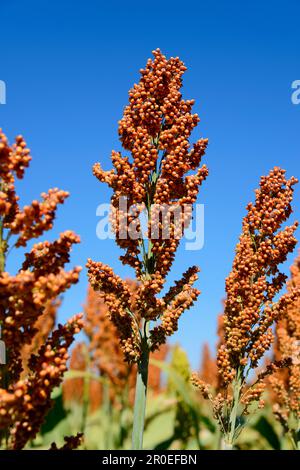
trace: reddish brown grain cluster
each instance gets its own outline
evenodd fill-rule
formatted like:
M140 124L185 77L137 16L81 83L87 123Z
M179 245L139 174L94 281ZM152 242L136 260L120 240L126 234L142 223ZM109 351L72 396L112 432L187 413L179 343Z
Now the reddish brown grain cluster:
M73 284L77 282L80 269L76 268L66 272L63 267L64 263L63 259L65 255L65 251L70 249L71 244L74 243L74 235L71 236L63 234L64 243L62 252L57 251L55 256L50 259L48 255L48 250L41 249L41 244L35 245L27 256L25 261L20 271L14 277L5 271L0 274L0 321L2 325L2 334L9 356L9 360L7 366L11 380L17 380L22 370L22 363L21 352L24 345L31 343L37 330L35 325L37 320L42 313L49 300L57 298L61 293L65 291Z
M21 354L23 371L22 376L28 373L28 363L29 359L32 354L36 354L42 345L43 345L54 329L55 324L57 319L57 315L58 309L61 305L61 301L58 297L57 299L51 300L47 303L41 316L39 316L34 326L36 332L30 344L26 344L23 346Z
M5 271L6 258L13 247L26 247L30 241L52 228L58 204L62 204L69 193L55 189L50 190L47 194L42 194L42 202L34 201L29 205L22 208L15 190L15 179L22 179L31 159L30 152L21 136L17 137L14 145L10 146L4 134L0 130L0 321L2 338L6 351L6 364L0 365L0 423L1 439L5 433L9 445L15 448L22 448L30 438L35 436L51 403L50 396L52 389L59 383L66 368L67 350L73 339L74 335L82 325L80 319L76 317L63 327L59 327L48 340L49 332L53 329L56 304L60 295L78 281L80 267L66 271L65 266L69 261L69 254L73 244L79 242L79 237L69 230L63 233L53 242L46 241L35 244L25 256L24 262L15 276Z
M260 188L256 192L256 199L254 204L250 203L247 208L248 212L243 221L243 230L238 244L232 270L226 281L226 291L227 295L224 314L225 344L220 348L218 358L218 366L225 383L231 382L235 375L238 368L255 368L259 361L270 347L273 341L272 325L277 321L281 313L289 304L293 302L298 292L294 289L283 295L276 303L275 298L285 284L286 276L280 272L278 266L286 260L288 254L293 251L296 244L294 233L298 223L282 228L282 224L286 221L291 213L291 203L293 196L293 185L298 181L294 178L286 179L284 170L275 167L267 177L261 177Z
M145 68L141 72L141 79L129 93L129 103L119 124L119 133L124 149L130 152L132 158L124 157L118 152L112 152L113 170L103 171L99 163L94 166L94 174L100 181L105 182L113 189L112 203L113 223L117 244L127 252L121 258L123 263L135 267L137 279L140 283L134 299L135 311L139 318L149 321L161 320L160 325L155 327L150 333L152 351L164 343L167 337L177 330L178 320L184 310L188 309L196 299L200 292L192 287L197 278L197 268L192 267L166 296L159 299L157 295L163 287L166 276L170 269L182 234L182 228L190 222L192 205L196 200L200 186L208 174L206 166L199 166L207 145L207 139L201 139L191 147L189 140L192 131L199 121L198 115L191 112L194 102L190 100L183 100L180 91L182 84L182 76L186 68L179 58L166 59L159 50L155 50L153 60L149 59ZM129 362L138 362L141 353L139 333L128 286L106 265L89 260L87 264L90 282L94 290L101 290L108 306L110 316L120 335L122 348ZM146 211L148 222L147 241L140 229L140 215L142 210ZM173 212L174 208L187 209L181 212L177 222Z
M40 349L37 354L31 356L28 365L30 371L25 379L16 381L10 384L9 389L0 389L0 430L9 429L10 435L10 447L13 449L22 449L29 440L35 437L41 426L52 404L51 395L53 388L59 385L67 368L66 364L68 357L68 349L74 338L74 334L78 333L83 325L81 314L70 319L65 326L60 325Z
M300 300L299 297L289 304L283 313L276 327L276 336L275 359L289 361L289 366L273 375L269 379L275 396L273 397L275 402L273 408L276 416L283 426L286 432L292 432L296 435L300 418ZM300 258L298 255L291 269L291 277L287 284L288 292L292 292L296 288L300 288Z
M128 208L137 207L137 215L139 206L150 208L153 204L181 205L190 205L195 202L200 185L207 175L207 168L203 165L195 174L189 175L189 171L198 169L207 144L207 139L201 139L190 148L189 136L199 121L198 115L191 113L194 100L183 100L180 91L182 84L182 76L186 68L179 58L166 59L158 49L154 53L154 60L149 59L145 68L141 71L141 79L129 93L129 103L119 124L119 136L124 148L131 153L132 160L115 152L111 153L114 170L104 172L99 163L94 166L94 173L100 181L108 183L114 191L112 203L117 212L116 234L118 244L127 251L122 259L124 263L135 267L138 279L144 276L145 268L139 255L143 254L139 237L135 241L130 236L125 240L119 236L124 221L134 222L135 216L125 211L119 212L119 203L122 198L126 200ZM172 228L169 240L152 239L152 252L155 256L155 263L149 268L152 274L164 278L171 266L179 240L174 239Z
M68 197L68 193L57 188L51 189L46 193L42 193L42 202L35 200L30 204L21 208L18 203L19 199L15 190L15 180L23 178L25 169L28 167L31 159L30 152L22 136L17 136L15 144L9 146L7 138L0 129L0 215L2 219L2 224L4 229L8 229L10 233L16 235L15 246L26 246L29 240L38 237L48 230L52 228L57 206L62 203ZM2 252L6 250L5 240L2 240Z
M184 274L182 279L161 298L156 298L155 293L157 284L152 281L144 281L138 288L133 297L126 282L113 273L112 269L98 262L99 263L88 260L89 278L91 285L95 290L99 290L107 306L109 317L117 329L123 351L128 362L138 362L141 353L141 349L139 331L139 319L155 320L160 319L161 323L150 331L151 345L152 352L166 341L166 337L171 335L178 329L178 321L183 311L191 307L199 294L198 290L192 287L193 284L197 278L197 268L191 268Z
M193 375L193 381L207 398L212 399L216 417L219 421L223 432L228 435L231 444L235 432L236 414L236 406L244 405L243 412L248 414L250 403L257 402L263 407L262 394L265 389L265 378L288 364L285 357L268 365L265 371L260 371L252 385L247 384L247 380L250 370L258 368L259 361L270 348L274 339L272 328L285 312L298 302L300 291L299 286L291 285L287 293L276 300L276 296L285 284L287 278L279 269L279 265L287 259L287 255L292 252L296 244L294 233L297 227L297 223L287 227L282 227L292 212L291 203L293 196L293 187L297 180L293 177L287 181L284 170L276 167L267 176L261 178L260 187L256 192L255 204L250 203L247 208L247 214L243 221L242 233L237 246L232 270L226 281L226 291L227 295L224 306L223 325L222 324L223 339L218 349L217 365L220 381L219 392L214 399L206 384ZM234 413L228 421L228 408Z

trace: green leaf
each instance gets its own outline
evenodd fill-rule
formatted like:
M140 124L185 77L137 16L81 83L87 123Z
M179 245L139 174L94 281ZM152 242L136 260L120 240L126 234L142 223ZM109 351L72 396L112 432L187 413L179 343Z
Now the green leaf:
M163 441L157 445L155 446L153 450L165 450L169 449L176 438L174 435L169 438Z
M181 376L173 367L166 363L158 360L152 359L150 363L160 368L169 375L172 379L173 386L183 402L184 402L189 409L189 412L192 417L194 430L198 441L198 447L202 448L199 438L199 430L200 416L199 403L196 401L194 392L191 386L190 382L186 382L186 379Z
M280 450L281 446L280 441L272 425L267 419L265 416L260 416L256 423L252 427L259 432L267 441L272 448L276 450Z

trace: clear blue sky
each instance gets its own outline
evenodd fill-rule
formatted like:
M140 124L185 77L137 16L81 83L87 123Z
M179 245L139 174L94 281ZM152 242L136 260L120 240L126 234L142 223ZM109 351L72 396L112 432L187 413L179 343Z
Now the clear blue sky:
M11 139L22 132L32 150L33 162L20 188L26 202L35 198L44 190L56 186L71 191L71 197L59 211L55 230L51 237L66 229L73 229L81 235L82 243L73 250L72 263L84 265L88 257L111 264L120 275L127 276L132 273L116 259L120 253L112 241L99 241L95 234L97 219L95 213L98 203L109 201L110 191L91 175L92 163L100 161L106 169L110 168L110 150L120 148L117 137L117 122L127 101L127 90L139 79L138 70L144 65L152 50L158 47L167 55L179 55L188 67L184 82L183 97L196 99L195 111L201 116L201 122L194 135L195 139L201 135L209 138L210 143L206 158L210 173L198 200L205 204L205 246L199 253L180 250L170 279L177 278L188 266L197 263L201 268L199 284L202 294L195 308L185 313L174 339L186 347L194 367L198 364L200 346L206 339L214 346L216 321L224 294L224 280L230 269L246 203L252 199L261 174L266 174L272 166L278 165L287 169L289 175L300 176L299 142L300 106L291 104L291 83L300 77L300 30L299 25L300 3L296 1L251 2L225 1L153 2L49 1L33 1L1 0L1 18L0 39L1 49L0 78L7 84L7 105L0 105L0 125ZM60 316L62 320L81 310L87 286L86 275L83 271L80 284L67 293ZM300 218L298 187L295 198L295 218ZM16 264L12 260L8 266L12 271Z

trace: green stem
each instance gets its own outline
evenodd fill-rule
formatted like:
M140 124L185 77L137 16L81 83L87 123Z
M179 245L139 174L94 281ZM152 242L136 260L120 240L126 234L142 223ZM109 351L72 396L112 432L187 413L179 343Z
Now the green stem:
M226 440L222 440L221 443L221 450L233 450L233 444L230 443L225 441Z
M242 380L242 370L238 369L236 378L233 384L233 401L229 421L229 432L227 436L225 436L224 450L233 450L236 437L236 424L238 415L238 411L240 399Z
M214 450L223 450L224 444L223 434L222 434L221 430L218 425L216 428L215 434L215 443Z
M140 359L138 363L138 367L136 385L135 395L134 412L133 424L132 441L132 450L141 450L143 447L143 439L145 416L146 405L147 389L148 373L149 357L150 352L148 342L148 334L149 322L146 322L142 339L141 346L142 350Z

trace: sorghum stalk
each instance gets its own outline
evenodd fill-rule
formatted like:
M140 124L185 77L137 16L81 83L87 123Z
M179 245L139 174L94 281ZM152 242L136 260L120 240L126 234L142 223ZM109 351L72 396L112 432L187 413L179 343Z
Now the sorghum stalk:
M64 268L69 259L69 255L72 245L79 242L79 237L70 231L66 231L54 242L45 241L34 244L29 252L25 253L23 262L15 277L4 270L7 254L13 248L26 247L31 240L39 237L52 228L58 205L63 203L69 193L55 188L42 195L42 201L33 200L31 204L21 207L15 187L16 179L22 179L31 159L30 152L22 136L18 136L13 145L9 145L7 138L0 128L0 321L2 338L6 351L6 363L0 367L0 438L5 437L5 444L8 449L19 450L36 436L52 403L51 394L53 388L59 385L62 379L68 357L67 351L74 338L74 334L78 332L82 326L81 315L73 317L64 326L58 325L57 329L48 333L37 349L35 349L36 336L40 333L37 328L40 317L45 313L47 306L78 280L80 268L74 268L68 272ZM32 354L22 354L32 347ZM14 242L7 246L13 237Z
M143 437L147 394L148 372L149 359L150 351L148 343L149 323L144 321L144 327L142 331L144 330L143 336L141 342L141 357L138 363L138 367L135 393L134 414L133 424L132 441L132 449L137 450L141 450L143 446Z
M149 336L149 321L142 317L140 332L141 340L141 353L140 358L137 364L137 372L133 420L132 443L132 449L137 450L141 450L143 447L143 438L147 396L148 374L150 347L151 344ZM151 240L148 240L148 249L146 254L145 249L145 241L142 240L145 276L150 279L153 272L151 264L152 250L152 245ZM148 219L148 224L151 223L151 206L153 202L151 195L147 190L146 204ZM152 187L156 185L156 181L152 178ZM158 145L158 140L156 146Z
M229 422L229 431L227 435L225 435L225 443L224 450L232 450L234 445L236 434L237 422L238 414L240 403L240 397L243 378L242 380L242 368L239 368L237 372L236 377L233 382L232 386L233 390L233 396L230 413Z
M226 280L226 299L224 305L223 324L222 328L224 332L222 341L218 348L217 363L220 380L214 390L195 375L192 380L206 398L212 402L214 415L219 425L227 447L232 448L243 427L242 417L265 405L262 396L266 386L265 378L287 365L288 358L283 356L279 361L272 361L263 371L259 367L259 363L274 341L273 328L287 310L300 297L300 288L294 285L277 300L276 296L285 285L287 277L279 269L280 264L286 261L288 254L294 250L297 241L294 234L299 223L296 222L290 226L283 226L292 212L293 187L297 182L296 178L286 179L284 170L275 166L268 175L261 178L260 187L256 192L255 203L248 204L247 213L243 220L241 236L237 245L232 270ZM257 372L253 383L247 383L250 373Z
M124 149L130 152L130 157L123 157L120 152L112 152L113 171L104 171L98 163L94 167L94 174L102 182L106 182L113 190L111 201L113 227L118 245L125 250L125 255L120 258L123 263L134 268L139 287L133 297L126 283L107 265L89 260L87 264L90 283L94 289L99 291L108 307L110 319L116 326L126 361L137 364L138 369L134 418L133 447L141 449L145 411L149 354L157 350L178 327L178 321L182 313L192 306L200 292L192 286L197 278L198 268L194 266L188 269L180 280L162 297L156 297L161 292L175 257L183 231L189 224L192 214L192 207L196 200L200 186L209 174L206 165L200 166L208 141L202 138L191 147L189 139L192 131L199 121L198 115L191 113L194 100L183 100L181 94L182 76L186 68L178 57L167 59L156 49L153 60L149 59L139 81L129 92L129 102L119 123L119 135ZM148 232L146 237L142 234L140 215L146 209L148 219ZM174 221L175 217L173 211L180 210L180 220ZM149 329L150 321L153 328Z

